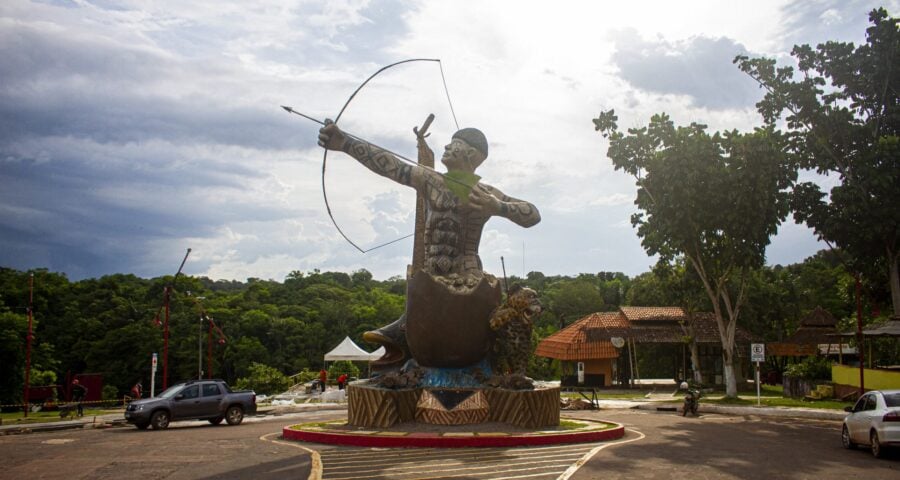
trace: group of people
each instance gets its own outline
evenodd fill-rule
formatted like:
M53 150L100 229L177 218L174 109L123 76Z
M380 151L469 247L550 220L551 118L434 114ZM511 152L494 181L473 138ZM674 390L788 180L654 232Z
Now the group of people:
M319 387L324 394L326 387L328 374L326 370L322 369L319 373ZM345 388L348 378L347 374L341 374L337 380L338 387L341 391Z
M76 404L76 412L77 416L83 416L84 411L83 406L89 390L77 377L71 382L71 396L72 402ZM142 396L142 382L138 381L131 389L131 396L136 399L140 399Z

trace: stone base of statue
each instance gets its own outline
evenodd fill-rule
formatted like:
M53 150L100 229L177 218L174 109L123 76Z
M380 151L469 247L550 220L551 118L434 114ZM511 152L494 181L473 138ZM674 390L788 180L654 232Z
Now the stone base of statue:
M403 422L416 422L443 425L459 425L489 422L498 422L521 428L558 427L560 416L560 387L536 385L533 390L512 390L497 388L444 389L438 388L387 389L364 382L355 382L347 386L348 410L348 424L358 427L371 428L387 428Z

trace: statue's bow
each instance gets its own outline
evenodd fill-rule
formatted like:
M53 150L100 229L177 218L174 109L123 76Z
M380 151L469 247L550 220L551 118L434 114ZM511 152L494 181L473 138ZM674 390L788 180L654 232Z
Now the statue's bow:
M458 124L447 87L442 65L440 59L416 58L399 61L383 67L378 70L359 85L347 100L337 115L334 119L334 123L337 124L344 112L355 97L362 89L366 85L374 78L386 70L399 65L414 62L436 62L440 67L444 90L450 107L451 113L458 130ZM367 249L361 248L345 234L338 224L331 210L327 195L325 179L325 175L327 163L328 150L325 149L323 155L321 180L323 197L328 215L336 229L347 242L362 253L365 253L399 241L412 236L411 234L383 243ZM289 109L289 112L296 113Z

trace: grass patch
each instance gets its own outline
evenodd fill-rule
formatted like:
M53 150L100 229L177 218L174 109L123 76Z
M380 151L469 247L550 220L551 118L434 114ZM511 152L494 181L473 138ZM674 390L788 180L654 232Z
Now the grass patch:
M327 421L307 423L294 425L289 428L296 430L301 430L305 428L326 428L338 426L342 426L346 425L346 421L342 420L336 421Z
M2 419L4 425L13 425L39 423L46 423L72 420L78 417L73 416L63 419L59 416L59 411L55 410L51 411L29 412L28 416L26 419L23 412L8 412L0 413L0 419ZM118 413L122 413L123 409L94 409L84 408L84 417L88 417Z
M597 400L637 400L644 399L649 392L650 391L609 392L597 391ZM575 398L584 399L585 397L576 392L561 392L561 398ZM589 399L591 396L590 392L585 392L585 393Z
M575 421L567 420L560 420L559 424L559 428L563 430L574 430L586 427L585 423Z
M760 396L760 405L770 407L783 407L812 408L832 410L842 410L847 406L852 406L851 402L844 402L837 400L809 400L787 398L776 396ZM742 406L757 406L757 400L755 396L742 396L736 399L728 398L705 398L701 399L701 403Z

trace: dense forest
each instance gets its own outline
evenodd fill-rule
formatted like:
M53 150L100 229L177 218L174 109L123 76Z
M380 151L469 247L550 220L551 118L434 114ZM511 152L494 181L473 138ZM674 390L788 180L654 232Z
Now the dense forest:
M323 366L323 355L347 336L371 351L376 347L361 342L362 333L395 320L403 312L406 286L403 277L377 281L365 270L348 273L294 271L282 282L251 278L243 282L181 276L175 280L170 302L169 383L197 377L201 355L205 373L208 327L200 320L202 311L212 318L224 336L224 342L214 333L212 372L232 383L247 375L253 362L268 365L287 375ZM30 274L34 274L32 385L60 383L75 373L101 373L105 384L124 394L139 379L148 387L152 352L160 354L157 385L161 383L163 338L162 309L165 286L173 282L173 277L146 279L120 274L72 282L63 274L39 269L27 272L0 267L0 402L5 404L21 402L24 373ZM754 273L742 326L761 339L776 340L793 332L800 318L819 305L849 325L855 313L854 281L833 255L824 251L797 265L766 267ZM612 311L621 305L694 305L702 309L702 299L695 295L685 270L652 271L632 278L620 273L603 272L573 276L548 276L534 271L524 279L512 277L508 282L525 284L538 291L545 309L535 325L534 342L594 311ZM889 306L889 295L883 287L866 285L863 301L867 322ZM547 359L534 358L529 374L540 379L557 376L559 366Z

